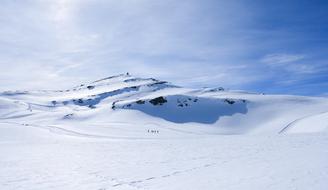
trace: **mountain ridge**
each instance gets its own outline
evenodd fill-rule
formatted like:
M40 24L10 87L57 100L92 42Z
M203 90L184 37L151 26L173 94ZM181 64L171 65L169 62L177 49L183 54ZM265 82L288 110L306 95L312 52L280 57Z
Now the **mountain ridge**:
M168 82L150 78L135 77L127 73L108 77L65 90L47 91L10 91L0 93L0 121L13 122L20 121L38 123L43 122L58 123L69 126L84 123L92 126L96 123L101 123L126 122L132 125L144 125L148 123L153 123L157 126L165 126L180 129L187 129L194 126L200 131L208 130L216 134L272 133L278 134L291 122L298 119L328 111L328 103L327 98L309 97L285 95L266 95L258 93L250 93L242 91L227 90L221 87L194 89L177 86ZM326 131L326 127L317 127L315 131L310 129L301 131L314 132ZM326 115L318 117L326 120ZM297 122L301 124L307 122Z

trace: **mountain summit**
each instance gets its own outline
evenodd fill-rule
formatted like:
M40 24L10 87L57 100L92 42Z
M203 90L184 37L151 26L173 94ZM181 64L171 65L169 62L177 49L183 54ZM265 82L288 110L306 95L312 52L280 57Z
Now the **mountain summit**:
M328 102L326 98L308 97L281 95L267 95L229 90L222 88L210 88L194 89L179 87L168 82L150 78L138 78L127 73L101 79L65 90L54 91L4 92L0 94L0 121L27 123L42 123L46 121L55 124L62 123L68 126L77 125L91 125L95 123L103 125L114 122L134 124L136 128L144 129L151 123L155 129L162 127L167 129L171 127L178 130L189 130L201 132L210 132L216 134L230 134L253 133L289 133L320 132L327 129L321 124L323 120L328 122ZM316 127L303 125L309 121L316 123Z

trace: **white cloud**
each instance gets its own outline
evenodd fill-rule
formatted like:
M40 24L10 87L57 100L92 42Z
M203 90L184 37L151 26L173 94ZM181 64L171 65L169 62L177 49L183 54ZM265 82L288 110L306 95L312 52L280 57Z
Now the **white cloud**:
M305 55L297 54L267 54L269 55L265 55L261 60L261 62L272 66L283 65L290 63L292 63L303 60L306 56Z

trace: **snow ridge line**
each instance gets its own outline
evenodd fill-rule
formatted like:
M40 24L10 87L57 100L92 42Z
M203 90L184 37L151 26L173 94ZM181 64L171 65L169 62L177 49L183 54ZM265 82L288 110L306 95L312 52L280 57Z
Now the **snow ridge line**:
M328 113L328 111L323 111L325 112L322 112L306 116L299 118L291 122L278 132L278 134L282 134L283 133L293 126L300 121L308 118L324 114Z

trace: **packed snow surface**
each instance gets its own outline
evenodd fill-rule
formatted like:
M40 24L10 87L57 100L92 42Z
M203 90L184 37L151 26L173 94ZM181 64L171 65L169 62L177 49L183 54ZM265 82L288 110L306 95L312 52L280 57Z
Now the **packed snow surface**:
M77 86L71 89L52 91L8 91L0 94L0 190L84 189L88 190L135 189L163 190L200 189L251 189L315 189L319 190L328 188L328 98L281 95L268 95L238 91L226 90L222 87L216 88L190 89L176 86L167 82L151 78L137 78L126 73Z

